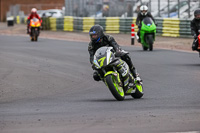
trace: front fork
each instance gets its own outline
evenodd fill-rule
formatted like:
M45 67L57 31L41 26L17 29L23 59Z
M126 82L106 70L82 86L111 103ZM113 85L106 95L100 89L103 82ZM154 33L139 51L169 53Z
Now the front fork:
M104 74L104 79L105 79L106 76L111 74L114 75L116 80L115 80L120 87L122 87L126 95L129 95L135 92L135 88L136 86L134 85L137 84L135 80L135 84L134 81L133 81L132 86L130 86L129 85L126 87L124 87L119 75L119 74L116 70L112 71L110 71L106 72L103 68L102 70ZM133 77L129 77L133 79L131 80L134 80L133 76L131 75ZM106 85L107 85L105 81L105 80L103 80ZM132 79L128 79L130 80Z
M119 74L115 69L114 67L114 71L110 71L106 72L105 69L102 69L102 70L104 74L104 80L106 76L112 74L110 75L114 75L115 79L116 79L117 83L120 87L123 87L123 84L120 79ZM105 83L105 80L104 81Z

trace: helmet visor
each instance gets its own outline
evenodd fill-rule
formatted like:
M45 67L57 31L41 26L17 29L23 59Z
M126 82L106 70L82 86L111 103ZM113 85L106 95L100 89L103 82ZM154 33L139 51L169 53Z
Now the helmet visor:
M140 12L145 13L147 12L147 10L143 10Z
M96 34L91 34L90 37L92 42L94 43L98 43L100 41L100 37Z
M98 34L94 31L92 32L90 32L90 37L91 41L96 42L97 42L98 38L99 40Z
M95 40L96 39L98 38L98 35L96 34L91 34L91 39Z
M36 15L36 12L31 12L32 15Z

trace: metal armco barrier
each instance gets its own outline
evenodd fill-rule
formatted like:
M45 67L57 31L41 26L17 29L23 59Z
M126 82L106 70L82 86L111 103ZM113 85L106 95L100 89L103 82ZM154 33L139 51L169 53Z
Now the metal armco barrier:
M163 19L162 34L162 36L165 36L178 37L180 36L179 29L180 31L180 25L179 27L180 21L179 19Z
M74 23L74 18L70 16L66 16L65 18L64 16L64 23L63 30L66 31L74 31L74 27L73 29Z
M43 21L42 25L44 30L51 30L55 31L59 30L66 31L74 31L89 32L89 30L93 25L97 24L101 25L104 29L106 33L124 33L131 34L131 25L134 24L134 30L135 34L138 30L136 23L136 17L129 17L125 18L115 17L106 17L102 18L86 17L80 17L66 16L62 18L42 18ZM190 28L190 24L191 20L186 20L174 18L155 18L156 21L158 25L157 28L157 35L175 37L192 37L191 35ZM19 16L15 18L17 24L18 23L26 23L26 18L20 18Z
M105 29L106 33L120 33L120 23L119 25L120 20L119 17L107 17L106 20L105 24L106 23Z
M94 25L95 25L95 19L92 17L83 17L83 30L81 31L85 32L89 32L90 28Z
M50 30L50 22L49 18L42 18L42 30ZM26 22L27 18L26 20L23 21Z
M50 29L54 31L58 30L57 29L57 23L56 18L50 18Z

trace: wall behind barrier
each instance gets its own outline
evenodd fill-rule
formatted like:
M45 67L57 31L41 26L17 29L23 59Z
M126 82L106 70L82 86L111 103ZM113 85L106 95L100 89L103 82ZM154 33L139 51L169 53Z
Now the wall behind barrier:
M66 16L62 18L42 18L43 22L42 26L44 30L51 30L55 31L59 30L66 31L74 31L89 32L89 30L93 25L97 24L102 25L106 33L131 33L131 24L135 24L135 32L137 32L138 28L136 24L136 17L129 17L125 18L115 17L95 18L91 17L78 17ZM191 37L191 33L190 24L191 20L180 19L174 18L156 18L157 26L157 35L175 37ZM18 15L16 18L16 23L26 23L26 18L20 18Z

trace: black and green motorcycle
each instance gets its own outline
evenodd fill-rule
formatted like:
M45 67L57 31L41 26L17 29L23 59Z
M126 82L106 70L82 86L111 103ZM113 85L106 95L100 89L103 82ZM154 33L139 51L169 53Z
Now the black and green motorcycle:
M124 80L123 82L122 76L116 69L113 64L119 57L117 57L116 58L115 53L112 47L108 47L104 46L106 47L102 47L97 50L94 56L93 65L93 69L97 70L98 72L102 74L101 79L106 85L109 89L114 97L119 101L120 101L124 100L125 96L126 95L130 95L134 98L138 99L142 97L143 95L143 87L142 82L138 82L135 78L134 81L134 83L130 83L133 85L127 89L125 89L124 84ZM128 54L128 52L124 51L125 54ZM129 69L128 67L127 69ZM131 74L130 72L129 74Z

